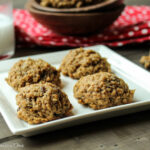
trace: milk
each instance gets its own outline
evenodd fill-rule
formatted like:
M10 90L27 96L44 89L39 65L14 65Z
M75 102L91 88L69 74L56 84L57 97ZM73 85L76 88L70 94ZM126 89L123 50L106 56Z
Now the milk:
M14 31L13 24L13 20L7 16L3 14L0 14L0 55L4 55L6 54L13 53L14 49Z

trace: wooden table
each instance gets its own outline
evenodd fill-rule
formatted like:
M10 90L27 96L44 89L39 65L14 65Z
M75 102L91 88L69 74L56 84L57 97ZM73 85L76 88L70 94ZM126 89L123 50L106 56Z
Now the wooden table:
M129 115L98 121L61 130L47 133L28 138L20 136L16 136L12 135L4 121L0 114L0 150L17 150L15 149L23 150L21 149L28 150L106 150L150 150L150 120L149 113L150 115L150 110L145 111ZM115 51L129 59L139 65L139 58L143 55L147 55L150 47L148 43L144 43L146 44L132 46L128 46L120 48L115 48ZM69 48L42 48L36 47L38 48L30 49L26 48L22 49L16 48L16 53L14 57L18 57L36 54L65 49ZM131 0L124 1L128 4L150 4L149 0ZM14 0L16 7L23 7L24 0Z

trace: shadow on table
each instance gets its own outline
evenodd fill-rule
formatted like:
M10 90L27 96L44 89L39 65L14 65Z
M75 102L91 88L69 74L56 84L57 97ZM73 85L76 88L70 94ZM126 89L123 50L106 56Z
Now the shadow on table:
M107 138L109 140L115 138L119 139L124 138L132 138L134 137L138 138L134 140L139 140L139 137L134 136L138 133L137 135L140 135L139 131L140 132L147 132L146 130L150 123L150 121L149 117L150 111L145 111L141 112L129 115L117 117L99 121L97 121L90 123L64 129L53 132L50 132L30 137L26 138L27 141L29 146L29 142L32 146L40 147L42 146L51 145L51 147L54 143L56 145L60 143L62 144L60 145L67 143L73 143L73 145L85 144L86 140L89 142L90 141L93 143L92 141L97 141L101 140L103 141L98 144L100 145L101 143L103 144L107 142Z

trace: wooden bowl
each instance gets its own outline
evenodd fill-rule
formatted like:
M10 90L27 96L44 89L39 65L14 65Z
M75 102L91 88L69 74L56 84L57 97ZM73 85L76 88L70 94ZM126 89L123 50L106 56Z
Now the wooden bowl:
M107 9L107 10L117 6L123 4L123 1L125 0L101 0L99 3L87 6L86 6L79 8L56 8L48 7L44 7L39 4L40 2L40 0L33 0L32 5L35 8L42 11L55 12L70 13L74 13L72 12L76 13L83 12L94 11L98 9Z
M114 22L121 13L123 10L125 5L123 4L114 10L105 12L101 12L97 11L98 12L84 13L58 13L46 12L38 10L32 7L32 2L30 1L28 1L26 5L26 8L35 19L40 23L46 27L60 34L71 35L86 35L90 34L97 33L103 30L107 27Z

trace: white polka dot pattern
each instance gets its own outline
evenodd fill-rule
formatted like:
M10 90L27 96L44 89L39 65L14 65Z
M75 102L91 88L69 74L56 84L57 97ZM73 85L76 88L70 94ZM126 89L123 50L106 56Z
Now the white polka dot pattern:
M15 9L13 14L14 16L14 22L16 34L17 38L16 37L18 47L25 46L32 46L36 45L47 46L73 46L71 47L87 46L99 44L103 44L114 47L124 46L124 45L132 43L140 43L146 41L150 41L150 7L148 6L127 6L124 10L121 15L112 25L102 32L95 35L83 37L67 36L59 35L48 29L44 27L35 20L27 11L19 9Z
M133 33L135 32L132 31L128 32L128 34L129 36L133 36L135 34Z

